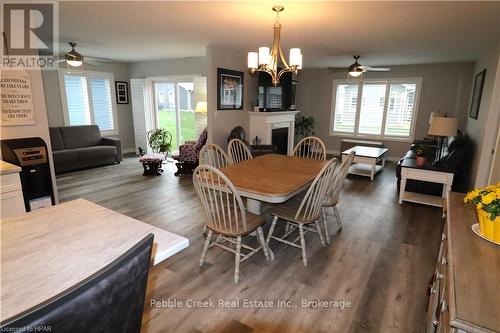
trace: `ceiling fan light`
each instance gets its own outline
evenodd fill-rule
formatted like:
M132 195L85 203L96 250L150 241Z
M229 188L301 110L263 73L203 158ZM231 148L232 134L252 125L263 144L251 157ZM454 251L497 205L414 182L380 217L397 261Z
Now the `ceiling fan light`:
M67 58L66 63L69 65L73 67L78 67L82 65L83 63L83 61L81 60L68 60Z
M350 70L349 75L353 77L357 77L361 75L364 72L362 71L351 71Z

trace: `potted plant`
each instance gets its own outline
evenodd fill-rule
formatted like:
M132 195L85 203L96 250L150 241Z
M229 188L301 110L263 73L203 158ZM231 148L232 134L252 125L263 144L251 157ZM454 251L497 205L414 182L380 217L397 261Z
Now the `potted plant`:
M480 234L486 238L500 244L500 182L495 185L491 185L484 188L474 190L468 193L464 198L464 202L474 204L476 208Z
M415 147L416 158L416 162L417 166L421 167L425 165L427 159L430 155L431 151L431 147L425 144L417 144Z
M315 119L311 116L305 116L301 114L297 114L295 120L295 133L299 136L301 136L297 139L299 140L303 138L314 134Z
M149 131L147 135L148 142L153 152L158 153L167 153L170 151L172 139L170 132L163 128L154 129Z

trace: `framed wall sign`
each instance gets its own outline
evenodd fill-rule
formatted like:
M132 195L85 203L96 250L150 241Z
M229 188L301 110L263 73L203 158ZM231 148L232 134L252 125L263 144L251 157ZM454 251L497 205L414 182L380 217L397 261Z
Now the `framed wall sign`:
M23 70L2 70L0 79L1 107L1 126L10 126L33 125L36 123L35 114L33 107L33 103L31 83L30 77L27 71Z
M481 100L484 84L486 72L486 68L484 70L478 73L475 77L474 88L471 103L470 113L470 117L474 119L478 119L478 116Z
M128 83L124 81L115 81L116 92L116 96L117 104L127 104L129 103L128 94Z
M230 70L221 68L217 68L217 110L243 110L243 99L244 77L244 73L239 71Z

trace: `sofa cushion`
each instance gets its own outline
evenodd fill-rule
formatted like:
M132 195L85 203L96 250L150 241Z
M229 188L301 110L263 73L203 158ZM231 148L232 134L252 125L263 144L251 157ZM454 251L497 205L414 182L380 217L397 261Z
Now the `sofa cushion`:
M72 126L60 127L60 130L62 138L63 139L65 148L69 149L85 147L89 147L98 145L101 139L101 135L99 129L97 125L85 125L83 126Z
M67 150L53 151L53 156L54 164L65 163L73 162L78 161L78 155L76 150L74 149L65 149Z
M57 151L65 149L64 144L59 128L59 127L49 127L49 131L51 143L52 151Z
M95 146L91 147L84 147L76 149L78 156L79 160L100 159L107 159L111 158L115 159L116 155L116 147L112 146Z

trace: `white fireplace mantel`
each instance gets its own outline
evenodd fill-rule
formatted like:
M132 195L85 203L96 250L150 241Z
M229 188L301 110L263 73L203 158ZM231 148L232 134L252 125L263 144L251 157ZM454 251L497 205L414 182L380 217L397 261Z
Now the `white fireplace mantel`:
M299 111L264 112L252 112L248 112L250 120L250 134L249 139L251 140L257 136L262 140L261 144L272 144L272 130L279 128L288 128L288 155L293 154L294 142L294 138L295 116Z

